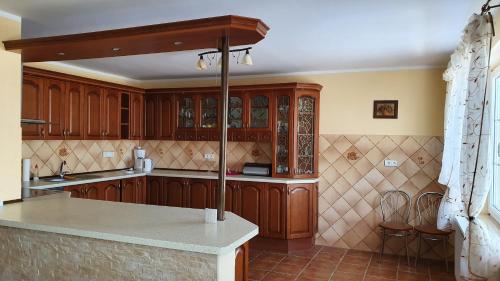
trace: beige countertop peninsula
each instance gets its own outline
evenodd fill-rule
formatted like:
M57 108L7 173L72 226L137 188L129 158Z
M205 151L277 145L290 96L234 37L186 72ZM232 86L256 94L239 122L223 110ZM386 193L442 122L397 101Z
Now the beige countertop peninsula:
M89 183L106 181L123 179L144 176L182 177L183 178L213 179L217 179L219 175L215 172L200 171L178 170L156 169L151 172L145 172L122 170L114 171L98 172L86 174L88 176L92 176L92 178L79 179L60 182L49 182L43 179L37 181L23 182L23 188L40 189L44 189L55 188L65 186L77 185ZM317 178L305 179L281 178L256 176L236 175L229 175L225 178L228 180L240 181L261 182L289 184L314 183L320 181Z

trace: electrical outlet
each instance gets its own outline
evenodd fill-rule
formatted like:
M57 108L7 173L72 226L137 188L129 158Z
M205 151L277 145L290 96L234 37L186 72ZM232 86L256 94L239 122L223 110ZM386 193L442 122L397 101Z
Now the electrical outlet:
M113 158L114 156L114 151L104 151L103 154L103 158Z
M398 165L398 164L397 160L393 160L387 159L385 160L384 161L384 166L387 167L397 167Z
M207 160L214 160L215 158L215 157L214 153L205 153L204 155L204 159Z

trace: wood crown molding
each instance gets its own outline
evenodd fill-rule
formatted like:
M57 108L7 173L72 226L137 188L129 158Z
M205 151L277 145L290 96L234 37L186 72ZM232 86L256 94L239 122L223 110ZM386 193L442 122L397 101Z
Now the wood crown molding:
M322 87L321 85L312 83L298 83L294 82L292 83L286 83L264 84L235 85L228 88L231 90L250 90L261 89L261 90L268 89L287 89L291 88L309 90L314 90L321 91ZM187 87L185 88L169 88L147 89L145 91L146 94L155 94L166 93L164 94L173 93L187 93L194 92L198 93L203 92L212 92L216 91L220 89L220 87Z
M110 88L116 89L122 91L136 93L144 94L146 90L139 88L133 87L94 79L82 77L64 73L46 70L27 66L23 66L23 73L30 75L41 76L49 78L57 79L91 85Z

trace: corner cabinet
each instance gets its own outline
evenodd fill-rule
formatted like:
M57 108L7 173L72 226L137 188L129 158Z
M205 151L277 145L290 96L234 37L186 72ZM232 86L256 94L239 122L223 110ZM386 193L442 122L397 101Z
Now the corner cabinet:
M309 178L314 178L318 177L318 148L319 126L319 103L321 86L314 84L298 84L298 86L292 89L283 89L276 91L274 96L276 107L274 118L273 151L273 176L278 177Z

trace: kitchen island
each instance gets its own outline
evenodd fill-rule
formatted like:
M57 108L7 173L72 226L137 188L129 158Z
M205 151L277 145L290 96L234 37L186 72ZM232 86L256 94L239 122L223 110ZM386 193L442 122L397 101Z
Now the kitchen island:
M246 242L258 234L257 226L231 213L226 213L226 220L215 224L205 224L204 219L204 210L112 202L71 198L55 198L51 199L28 201L6 205L0 208L0 249L0 263L9 265L0 271L0 280L68 280L68 275L73 280L234 280L237 263L246 260L238 256L243 250L243 255L248 255L248 248Z

